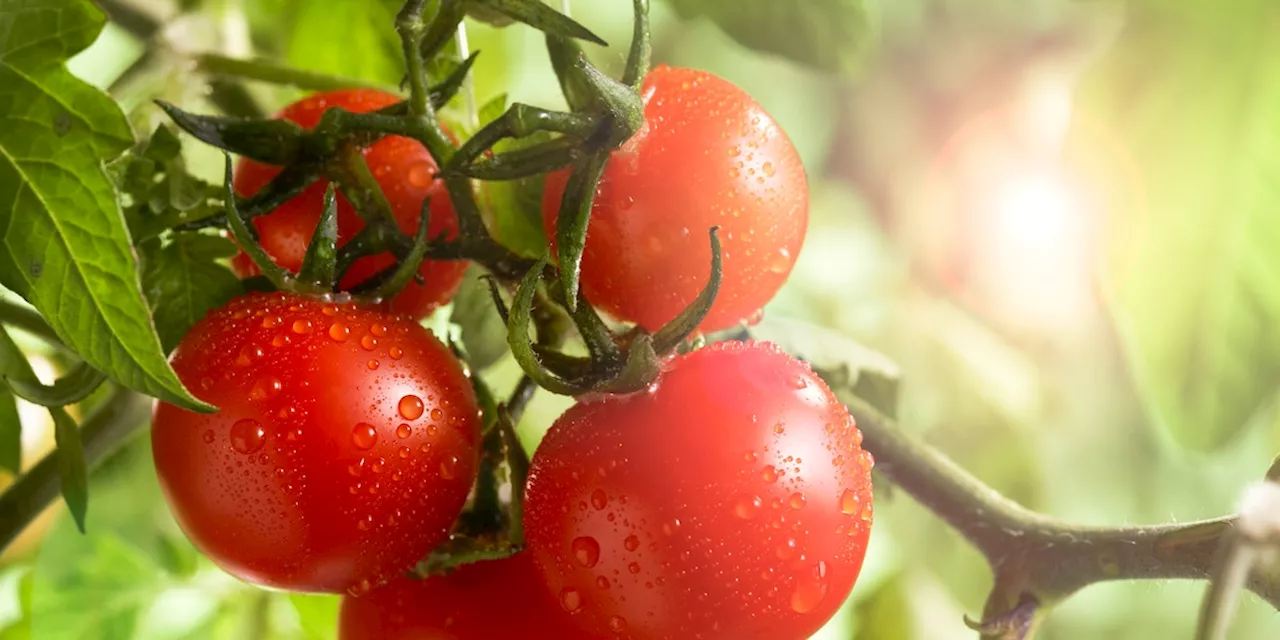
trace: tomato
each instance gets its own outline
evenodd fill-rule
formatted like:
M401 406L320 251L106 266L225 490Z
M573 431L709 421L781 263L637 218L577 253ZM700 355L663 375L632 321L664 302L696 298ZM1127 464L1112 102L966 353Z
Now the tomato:
M445 538L465 502L478 464L479 410L466 374L447 347L410 318L293 295L254 293L214 311L195 326L175 350L170 362L184 384L198 397L221 408L208 416L158 402L153 415L152 448L161 487L176 519L193 543L225 570L249 582L288 590L321 592L362 591L408 569Z
M710 269L709 228L720 226L724 275L719 295L700 328L704 332L728 328L756 314L785 283L801 248L808 221L808 190L805 172L793 146L776 122L741 89L707 72L658 66L647 76L642 90L646 126L608 160L594 202L582 264L581 287L588 301L619 319L636 323L653 332L691 303L707 282ZM543 201L543 225L554 242L558 210L568 177L564 171L549 175Z
M651 391L577 403L557 420L535 453L525 498L526 539L551 593L585 630L604 637L656 639L702 638L800 640L818 630L844 602L860 570L872 522L871 456L860 447L861 435L847 410L810 368L770 344L726 342L674 358Z
M529 555L523 553L507 559L481 562L465 565L449 575L422 580L400 578L364 596L342 598L339 622L339 640L497 640L523 638L533 640L574 640L585 637L546 593Z
M434 178L439 166L421 144L408 138L389 135L364 150L366 160L391 205L398 225L407 234L416 233L424 198L431 198L428 237L457 237L458 219L442 181ZM301 266L306 250L323 209L323 196L328 183L322 179L266 215L253 219L262 245L277 264L296 272ZM422 318L451 299L461 282L466 266L464 261L428 261L419 269L425 284L412 282L389 303L389 310ZM277 115L307 128L315 127L326 109L340 107L353 112L370 112L402 100L394 94L368 89L353 89L318 93L286 107ZM280 168L241 158L234 173L234 188L242 197L256 193L280 172ZM349 289L394 264L396 259L389 253L366 257L356 262L339 284L341 289ZM351 238L365 225L349 202L339 193L338 198L339 245ZM257 275L259 271L246 254L240 253L231 260L232 268L242 277Z

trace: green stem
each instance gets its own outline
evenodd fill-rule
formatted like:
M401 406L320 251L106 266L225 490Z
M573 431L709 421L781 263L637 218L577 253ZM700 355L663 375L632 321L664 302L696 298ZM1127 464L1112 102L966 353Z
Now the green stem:
M146 425L152 399L125 389L116 389L104 403L93 410L81 425L81 436L86 464L90 471ZM7 547L48 505L59 498L61 489L57 451L50 453L25 473L0 496L0 549Z
M1018 602L1026 594L1049 606L1089 585L1112 580L1208 579L1213 573L1217 551L1232 530L1234 517L1196 522L1135 527L1091 527L1071 524L1028 510L990 488L935 449L904 430L846 390L837 390L838 397L849 406L864 436L864 447L876 457L876 471L911 495L974 545L990 561L1001 592L993 594L993 601ZM1246 587L1280 610L1280 577L1256 571L1249 579ZM1005 613L997 606L986 615Z
M248 79L294 87L308 91L325 91L355 88L372 88L394 93L398 88L361 79L340 76L298 69L282 62L265 59L240 59L207 52L195 58L197 70L210 74Z

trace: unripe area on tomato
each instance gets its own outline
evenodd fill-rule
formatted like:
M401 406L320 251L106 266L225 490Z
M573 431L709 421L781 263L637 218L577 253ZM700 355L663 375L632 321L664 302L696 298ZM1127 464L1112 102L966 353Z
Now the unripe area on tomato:
M618 319L635 323L655 332L692 302L709 280L711 257L708 229L718 225L723 259L723 278L719 294L699 329L704 332L728 328L755 315L777 292L789 276L802 245L808 222L808 187L805 172L795 148L775 121L743 90L718 77L702 71L661 66L648 73L642 90L646 125L608 160L595 196L582 263L581 285L587 300ZM543 224L554 248L558 211L568 178L564 171L549 175L543 201Z
M388 200L400 230L411 235L417 232L423 200L430 197L429 238L458 236L458 219L443 182L435 178L439 166L419 142L399 136L386 136L364 150L365 159ZM323 198L328 182L321 179L270 213L253 219L262 246L279 266L298 272L323 209ZM463 279L465 261L425 261L419 271L425 283L410 282L387 306L389 310L422 318L451 299ZM337 106L352 112L371 112L402 100L393 94L367 88L316 93L283 109L277 116L309 129L317 125L326 109ZM241 157L234 173L234 189L245 198L258 192L282 169ZM390 252L358 259L339 284L339 289L349 289L396 263ZM365 224L342 193L337 194L338 246L351 239ZM256 275L260 272L246 254L241 253L231 259L232 268L241 278Z
M465 502L477 464L480 421L476 399L462 367L445 345L407 317L286 294L251 294L210 313L190 331L172 355L171 364L184 384L199 398L221 408L216 414L199 414L158 402L153 415L152 446L161 488L176 519L193 543L226 571L249 582L289 590L315 592L360 592L407 570L445 538Z
M849 413L811 369L770 344L725 342L673 358L651 391L578 403L558 419L534 454L526 496L525 537L551 593L583 628L602 637L657 639L703 638L801 640L818 630L845 601L861 569L872 521L871 456L861 448L861 435Z
M341 603L338 640L500 640L520 638L530 640L586 640L587 636L577 629L546 592L528 554L519 554L511 558L467 564L447 575L423 580L399 578L361 597L345 596Z

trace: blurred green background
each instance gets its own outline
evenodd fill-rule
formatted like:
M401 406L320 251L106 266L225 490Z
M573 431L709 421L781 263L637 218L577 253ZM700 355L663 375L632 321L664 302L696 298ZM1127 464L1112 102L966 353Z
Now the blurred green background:
M740 45L706 19L683 20L664 0L653 1L655 61L710 70L744 87L774 115L797 146L812 180L811 230L793 278L766 311L764 330L779 319L801 319L836 331L887 354L902 371L899 419L985 481L1030 508L1081 523L1111 525L1191 520L1231 513L1244 486L1262 477L1280 444L1273 397L1280 378L1280 217L1273 210L1280 195L1280 7L1269 1L880 0L867 6L873 27L831 46L848 64L844 72L816 71ZM144 435L93 474L87 537L55 505L47 538L7 555L0 567L0 639L333 638L337 598L266 593L234 581L195 553L168 516L157 487ZM379 0L119 0L145 20L109 29L71 65L76 74L114 93L140 133L162 121L149 99L160 96L196 112L217 110L208 82L192 72L192 53L279 57L297 66L394 84L402 73L392 23L396 3ZM981 557L907 496L883 486L868 564L846 608L816 639L972 639L961 616L978 616L992 579ZM1110 583L1086 589L1053 613L1039 636L1052 640L1107 638L1139 640L1191 636L1204 584ZM539 34L525 28L469 24L470 46L483 52L474 74L478 104L498 94L548 107L561 104ZM588 52L605 68L618 70L630 34L630 1L575 0L572 15L616 46ZM1280 615L1247 595L1232 637L1280 638ZM522 435L530 449L566 402L543 395L523 420ZM34 452L53 439L40 411L28 411L24 434ZM192 169L214 180L222 164L212 151L188 144ZM252 96L271 111L297 96L291 90L252 84ZM518 371L507 358L483 372L501 390ZM131 33L150 20L164 23L147 44ZM841 1L800 0L796 12Z

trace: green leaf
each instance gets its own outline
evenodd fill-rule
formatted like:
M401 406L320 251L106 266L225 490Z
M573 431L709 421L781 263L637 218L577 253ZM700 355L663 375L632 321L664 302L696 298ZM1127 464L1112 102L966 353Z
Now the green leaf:
M1201 1L1169 3L1152 0L1134 3L1115 48L1093 68L1082 89L1079 107L1090 121L1103 122L1140 169L1141 184L1119 184L1116 189L1141 190L1147 202L1145 220L1138 221L1128 206L1108 214L1143 228L1140 236L1115 237L1108 265L1111 312L1142 395L1153 420L1179 443L1198 450L1213 450L1235 437L1275 396L1280 377L1280 261L1280 217L1274 212L1280 189L1280 78L1267 62L1280 57L1280 43L1266 27L1275 23L1275 4L1267 0L1244 0L1225 11Z
M776 343L788 352L809 362L817 369L822 370L834 387L848 388L858 397L866 401L886 416L896 417L901 373L898 365L886 356L840 333L802 321L775 317L767 317L748 330L752 338Z
M388 3L365 0L328 0L321 2L297 2L287 49L287 59L296 67L397 85L405 72L399 39L394 30L395 13Z
M685 20L706 16L737 42L749 48L776 54L820 70L848 75L857 71L873 38L872 16L865 0L806 0L802 2L781 2L777 0L667 0Z
M173 240L162 246L158 240L143 245L143 284L164 349L170 352L191 327L211 310L220 306L244 292L241 281L217 260L235 255L236 249L232 242L222 237L189 232L174 234Z
M468 7L468 12L471 17L499 27L508 25L517 20L549 35L585 40L603 46L608 46L605 41L571 18L555 10L540 0L472 0Z
M537 258L546 252L547 240L542 223L542 200L546 179L544 175L536 175L514 180L481 182L481 198L491 217L493 232L498 242L522 257ZM494 145L493 150L496 154L528 148L550 141L555 136L546 132L538 132L524 138L507 138ZM490 110L488 104L484 111Z
M6 389L0 389L0 468L8 471L16 476L21 472L22 445L21 440L21 421L14 395ZM39 382L25 356L4 328L0 325L0 376L11 379L32 382Z
M212 409L189 395L166 362L141 293L136 262L116 196L102 162L120 155L132 144L132 136L122 112L104 93L72 76L63 65L67 56L88 46L102 29L103 15L87 0L8 0L0 5L0 245L0 283L27 299L42 313L63 340L91 364L127 386L190 409Z
M61 407L50 407L49 412L53 418L55 429L56 452L62 495L81 533L85 533L85 522L88 499L88 473L78 423Z
M468 269L464 280L453 300L452 322L460 327L461 340L468 357L468 363L477 371L482 371L502 358L508 352L505 340L506 325L494 306L487 283L483 280L484 270L473 264Z

